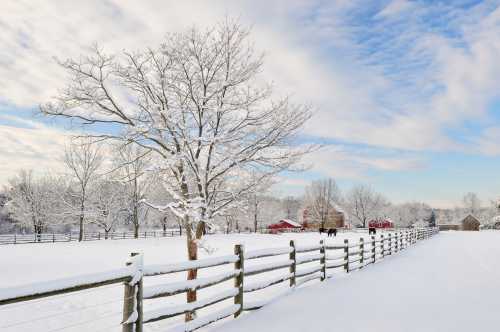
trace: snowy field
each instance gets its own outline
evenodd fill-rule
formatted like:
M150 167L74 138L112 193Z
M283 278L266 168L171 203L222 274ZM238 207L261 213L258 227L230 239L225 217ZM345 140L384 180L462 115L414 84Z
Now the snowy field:
M344 278L335 279L307 288L300 289L260 310L219 327L216 332L244 332L263 331L284 332L331 331L364 332L369 331L400 332L444 332L499 331L500 323L500 232L496 231L477 232L443 232L377 264L369 266Z
M0 289L16 286L120 268L124 266L130 252L144 252L145 264L162 264L186 261L185 237L175 238L157 238L133 240L57 243L10 245L0 247L0 265L2 269L0 276ZM20 332L91 331L119 331L122 312L123 285L112 285L70 294L0 307L0 331L5 332ZM243 243L247 250L288 246L291 239L295 239L298 245L316 244L323 238L329 243L342 243L344 238L348 238L355 242L361 237L368 239L367 233L341 233L335 238L328 238L315 233L293 233L278 235L244 234L226 235L208 235L206 245L215 249L210 255L202 250L199 258L232 254L234 244ZM144 311L166 306L179 304L185 302L185 294L176 296L145 301ZM257 293L249 294L250 299L257 301L270 299L288 289L288 281ZM145 286L186 279L184 272L174 275L146 278ZM145 331L164 331L179 322L171 319L146 325ZM200 298L231 287L232 281L199 292ZM220 267L202 270L200 276L222 272ZM260 278L268 279L280 270L253 277L250 281ZM232 300L219 304L223 307L228 305ZM226 265L227 270L232 269L232 265ZM205 313L201 310L200 316Z

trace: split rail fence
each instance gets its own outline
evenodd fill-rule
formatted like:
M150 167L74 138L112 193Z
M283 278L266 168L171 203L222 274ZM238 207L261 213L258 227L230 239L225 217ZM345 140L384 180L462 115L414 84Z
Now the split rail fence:
M65 242L78 241L79 237L78 233L44 233L40 234L0 234L0 245L5 244L23 244L30 243ZM84 234L83 241L109 240L132 239L134 238L134 232L128 231L130 232L110 232L107 234L103 232L90 232ZM168 229L170 230L146 231L138 232L138 238L168 237L172 237L182 235L180 230L176 229Z
M144 265L142 254L132 253L130 260L124 268L103 273L83 276L21 287L0 290L0 307L14 303L27 301L99 287L106 285L124 283L122 332L142 332L144 325L161 320L195 313L197 310L207 308L233 298L232 304L221 310L215 309L206 315L197 317L178 326L180 331L192 331L231 316L238 317L242 312L259 309L268 302L249 302L246 295L287 281L290 290L313 280L323 281L333 276L329 271L337 269L349 273L375 263L439 232L438 227L397 231L377 237L371 236L368 241L361 237L359 242L353 243L346 239L342 244L334 245L326 244L323 240L314 245L299 246L292 240L288 247L245 251L242 245L235 245L233 255L198 260L165 265ZM167 297L208 288L233 279L233 287L197 301L180 305L146 310L149 300ZM142 281L146 278L182 272L194 269L199 270L228 265L233 266L229 271L206 277L145 287ZM286 271L267 279L248 282L249 277L277 270ZM262 259L279 256L279 260L273 262L245 265Z

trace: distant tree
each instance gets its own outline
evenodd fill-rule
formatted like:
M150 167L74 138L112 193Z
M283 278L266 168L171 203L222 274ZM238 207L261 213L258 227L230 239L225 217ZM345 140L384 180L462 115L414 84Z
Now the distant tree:
M140 146L128 144L130 145L116 146L114 148L115 154L113 162L115 167L114 178L122 184L127 196L125 207L128 213L127 218L133 226L134 232L134 237L138 239L139 233L139 228L145 221L150 208L145 202L150 187L154 182L154 177L151 172L147 172L147 168L151 166L151 151Z
M311 220L319 224L323 228L337 205L341 202L341 193L334 179L330 179L314 181L305 189L305 205L307 206Z
M466 211L466 213L474 215L479 212L481 203L477 195L478 194L476 194L472 192L468 192L470 193L465 194L463 198L463 204Z
M432 210L431 213L428 218L424 219L428 222L428 226L431 227L435 227L436 225L436 214L434 210Z
M119 224L123 222L128 213L127 208L127 202L128 196L123 185L115 181L103 179L93 182L92 194L88 196L87 209L87 220L103 230L105 234L105 239L108 239L109 232L113 231Z
M21 170L17 175L9 180L8 200L5 204L7 211L13 218L24 226L31 227L33 232L38 235L39 240L42 233L48 226L54 207L51 199L52 191L50 187L51 182L44 178L35 177L33 171Z
M296 220L298 212L302 204L301 200L295 197L291 196L286 196L288 197L283 198L282 203L283 201L283 209L285 212L285 218L288 219L292 220Z
M75 199L76 206L73 207L74 214L77 216L79 228L79 241L82 241L84 236L84 225L86 221L86 212L90 187L93 181L95 181L99 175L99 170L103 163L103 156L100 145L95 144L91 139L86 139L78 138L73 140L65 152L64 162L69 170L75 184L76 182Z
M351 189L346 196L347 206L349 210L350 216L357 220L362 227L366 227L368 221L375 218L380 217L388 203L382 195L374 191L368 186L360 185Z

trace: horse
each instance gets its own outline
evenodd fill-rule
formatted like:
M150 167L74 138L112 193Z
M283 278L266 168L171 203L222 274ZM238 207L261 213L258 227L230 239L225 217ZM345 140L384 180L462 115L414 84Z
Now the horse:
M333 235L335 238L337 234L337 229L335 228L330 228L328 231L328 237L331 237Z
M374 227L369 227L369 235L373 234L374 236L376 233L376 228Z

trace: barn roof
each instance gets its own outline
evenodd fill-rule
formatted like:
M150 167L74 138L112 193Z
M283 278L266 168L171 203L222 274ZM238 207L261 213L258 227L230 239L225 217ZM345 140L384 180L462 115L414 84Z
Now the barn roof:
M472 222L470 221L476 222L480 224L480 223L479 219L474 216L471 214L467 215L462 221L462 223L465 222Z
M283 219L279 221L281 222L285 222L295 227L302 227L302 225L298 223L288 219Z

